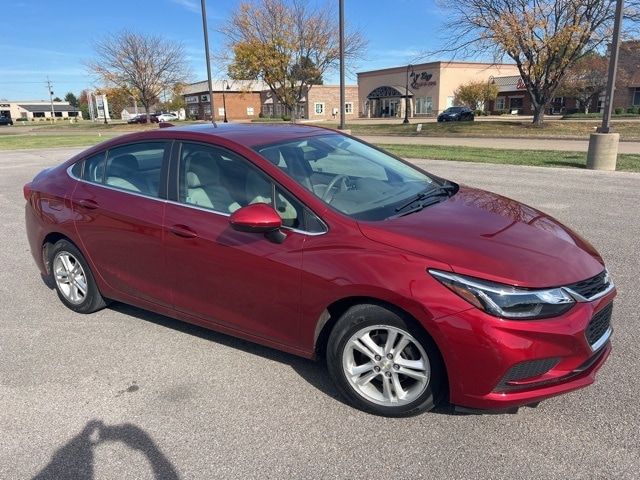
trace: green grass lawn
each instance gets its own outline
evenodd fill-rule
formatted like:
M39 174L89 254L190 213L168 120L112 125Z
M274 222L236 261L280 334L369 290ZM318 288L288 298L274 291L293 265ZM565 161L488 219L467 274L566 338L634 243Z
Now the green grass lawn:
M447 137L491 137L588 139L589 134L594 133L600 122L587 120L581 121L549 121L542 127L535 127L529 122L507 121L484 121L468 122L424 123L421 132L416 132L416 124L403 125L399 119L397 124L363 124L355 121L347 124L353 135L391 135L414 136ZM640 122L616 121L612 123L615 132L620 133L622 140L633 141L640 141ZM317 124L328 127L338 126L331 123Z
M403 158L416 158L463 161L471 162L501 164L537 166L581 168L586 168L586 152L541 151L537 150L517 150L469 147L417 145L385 144L377 145ZM617 171L623 171L640 172L640 155L632 154L621 154L618 156Z
M0 136L0 150L29 149L64 147L87 146L94 145L109 139L117 135L108 135L103 134L99 136L96 134L70 135L44 135L13 134L9 135L4 135Z

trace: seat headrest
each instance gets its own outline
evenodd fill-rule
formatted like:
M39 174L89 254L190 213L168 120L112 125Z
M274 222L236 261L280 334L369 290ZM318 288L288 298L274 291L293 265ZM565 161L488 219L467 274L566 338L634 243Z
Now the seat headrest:
M195 188L207 185L218 183L219 179L219 167L213 156L205 152L196 152L189 157L186 169L185 177L188 188Z
M113 158L110 162L109 166L111 170L125 171L137 171L139 168L138 160L134 155L130 154L124 154Z

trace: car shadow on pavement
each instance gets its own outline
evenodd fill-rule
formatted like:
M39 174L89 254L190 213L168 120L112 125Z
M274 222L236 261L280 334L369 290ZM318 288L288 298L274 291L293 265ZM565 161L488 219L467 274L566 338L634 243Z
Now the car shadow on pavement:
M295 372L311 385L324 394L349 407L353 408L338 392L323 362L311 360L234 337L162 315L130 305L112 301L107 308L117 312L201 338L274 361L289 365ZM477 415L492 413L498 414L515 413L511 411L484 411L461 410L452 405L445 400L430 412L436 414L456 416Z
M123 314L131 316L188 334L274 361L288 365L306 381L321 392L344 404L348 405L341 397L330 378L327 370L322 362L310 360L248 341L165 316L130 305L112 301L107 308Z
M94 476L94 448L103 443L112 442L122 442L133 450L139 451L146 457L153 472L153 478L165 480L176 480L180 478L175 468L145 431L135 425L127 423L118 425L105 425L101 420L90 420L78 435L74 437L56 451L49 462L38 474L34 476L32 480L54 480L69 479L92 480Z

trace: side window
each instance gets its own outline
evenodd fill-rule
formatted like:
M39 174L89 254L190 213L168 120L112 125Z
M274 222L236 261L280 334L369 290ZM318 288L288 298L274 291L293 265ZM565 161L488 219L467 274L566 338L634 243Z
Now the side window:
M179 202L227 214L232 213L241 207L256 203L266 203L272 205L283 219L283 225L292 228L302 228L305 217L305 208L293 197L279 188L261 171L245 159L225 149L199 144L184 142L181 148L179 174Z
M105 182L109 186L150 196L157 197L159 193L160 180L162 175L163 160L168 142L148 142L127 145L109 149L106 163Z
M91 182L98 183L102 183L104 178L105 151L95 155L84 160L83 179Z

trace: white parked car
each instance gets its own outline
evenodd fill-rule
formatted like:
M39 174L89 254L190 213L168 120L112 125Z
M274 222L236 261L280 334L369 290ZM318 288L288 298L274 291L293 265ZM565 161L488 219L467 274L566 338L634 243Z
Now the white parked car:
M161 122L166 122L179 120L179 118L176 114L172 113L164 113L158 116L158 120Z

